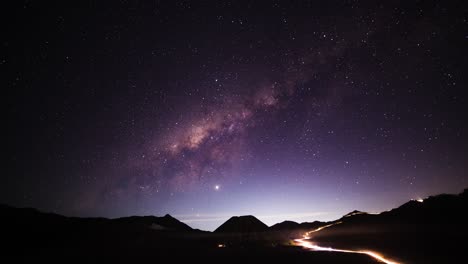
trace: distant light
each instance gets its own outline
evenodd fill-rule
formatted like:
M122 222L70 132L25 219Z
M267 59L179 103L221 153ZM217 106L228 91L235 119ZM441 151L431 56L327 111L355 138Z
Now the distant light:
M218 244L217 247L220 248L224 248L227 246L224 244Z
M423 202L424 200L420 198L415 201L419 202Z
M217 190L221 189L220 188L220 186L219 185L215 185L214 189Z

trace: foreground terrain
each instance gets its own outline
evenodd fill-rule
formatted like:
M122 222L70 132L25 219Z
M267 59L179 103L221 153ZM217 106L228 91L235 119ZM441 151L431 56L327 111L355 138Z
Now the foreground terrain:
M464 214L467 207L467 190L459 195L440 195L428 198L422 201L411 201L393 210L375 215L357 211L352 212L335 221L326 222L298 223L287 221L268 227L253 216L233 217L213 232L196 230L168 215L161 217L148 216L112 219L98 218L76 218L41 212L34 209L22 209L1 205L2 233L4 255L15 259L44 260L66 260L70 259L88 261L97 260L114 261L157 260L170 259L174 261L185 260L211 262L246 262L283 261L290 263L379 263L378 259L370 255L349 253L353 251L372 251L397 263L467 263L464 254L467 235L467 218Z

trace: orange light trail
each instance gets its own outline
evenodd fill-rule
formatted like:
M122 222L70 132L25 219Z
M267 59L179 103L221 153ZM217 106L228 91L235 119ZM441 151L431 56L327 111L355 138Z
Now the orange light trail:
M306 241L306 237L302 239L296 239L293 241L297 242L297 245L310 249L318 251L342 252L346 253L350 253L365 254L387 264L402 264L385 258L380 254L372 251L356 251L352 250L336 249L329 247L323 247L313 244L312 242Z
M306 240L310 239L309 235L312 233L317 232L324 229L337 224L339 224L342 222L339 222L321 227L320 227L312 231L305 233L304 237L300 239L295 239L296 245L313 250L318 251L342 252L347 253L364 254L387 264L401 264L401 263L384 258L381 254L372 251L362 250L352 250L340 249L336 249L329 247L322 247L315 244Z

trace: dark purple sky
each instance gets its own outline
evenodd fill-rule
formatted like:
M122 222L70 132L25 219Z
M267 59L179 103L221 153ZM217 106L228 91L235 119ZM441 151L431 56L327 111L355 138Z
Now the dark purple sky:
M0 202L16 206L34 207L67 215L116 217L130 215L172 215L197 228L212 230L233 215L253 214L269 225L286 219L298 221L331 220L355 209L372 212L387 210L409 200L443 192L456 193L467 187L467 110L468 19L463 1L403 1L396 3L349 1L210 1L133 1L112 4L99 1L81 1L78 7L66 2L63 6L36 1L16 1L15 6L3 8L2 53L0 61L2 87L6 94L7 170L1 178Z

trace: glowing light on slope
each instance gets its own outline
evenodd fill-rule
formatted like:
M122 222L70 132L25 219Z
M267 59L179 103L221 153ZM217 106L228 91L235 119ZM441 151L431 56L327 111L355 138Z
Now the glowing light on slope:
M382 262L389 264L400 264L400 263L384 258L381 254L371 251L359 251L340 249L336 249L329 247L322 247L312 243L313 242L306 241L306 238L302 239L296 239L293 241L297 242L297 245L310 249L318 251L325 251L336 252L351 253L364 254L372 257Z
M310 239L310 234L324 229L334 225L341 224L341 222L336 222L338 223L335 223L320 227L314 230L305 233L302 239L295 239L296 245L313 250L320 251L341 252L345 253L349 253L364 254L387 264L402 264L385 258L380 254L372 251L360 251L341 249L336 249L329 247L322 247L315 244L306 240Z
M341 222L338 222L334 223L320 227L314 230L307 232L305 236L304 237L308 236L312 233L317 232L326 228L339 224L343 223Z

